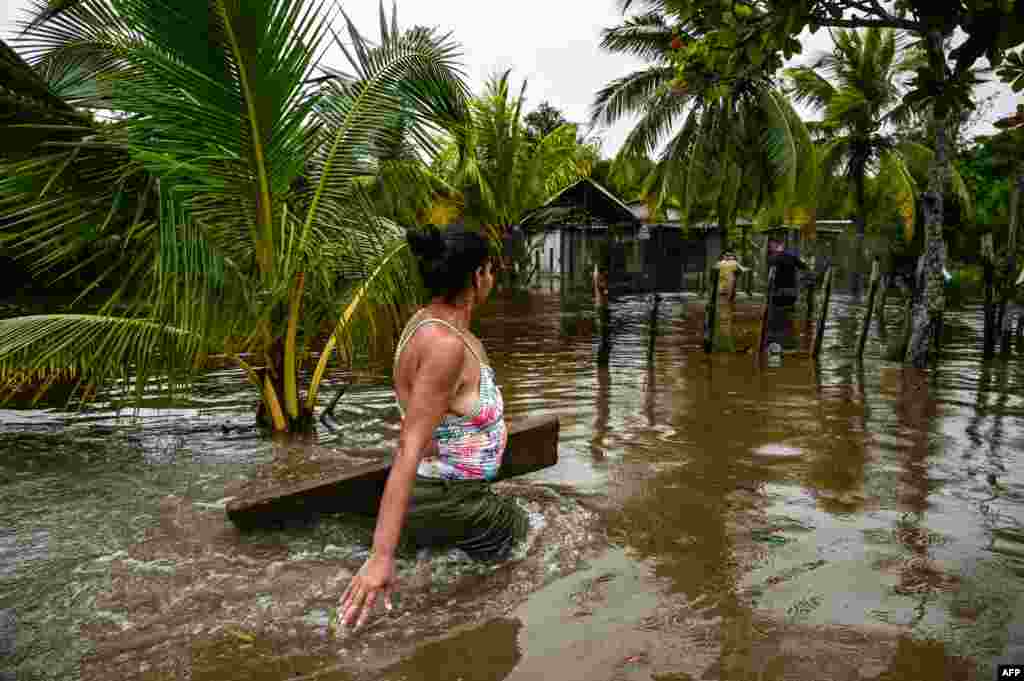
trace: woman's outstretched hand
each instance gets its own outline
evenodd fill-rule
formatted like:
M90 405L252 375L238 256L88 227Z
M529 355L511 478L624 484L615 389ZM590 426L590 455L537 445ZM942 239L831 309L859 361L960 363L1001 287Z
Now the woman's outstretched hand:
M365 624L379 596L383 594L385 607L389 612L393 608L391 597L396 579L395 560L393 556L383 556L372 552L371 555L352 579L339 601L338 620L342 630L347 629L355 622L355 630L359 629Z

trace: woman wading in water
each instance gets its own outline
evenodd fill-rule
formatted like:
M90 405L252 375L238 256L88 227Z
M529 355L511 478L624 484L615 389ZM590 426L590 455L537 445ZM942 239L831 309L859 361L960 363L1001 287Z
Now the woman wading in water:
M454 545L479 560L502 560L527 531L526 513L511 499L495 495L488 484L498 473L507 439L503 400L481 342L468 330L474 309L485 301L494 283L493 265L487 241L479 234L458 227L443 234L432 226L424 233L409 232L408 241L432 300L410 319L397 345L393 371L396 393L403 416L397 452L382 497L370 557L349 584L338 605L341 627L363 626L379 596L383 595L386 609L391 609L390 596L395 584L395 555L402 533L417 546Z

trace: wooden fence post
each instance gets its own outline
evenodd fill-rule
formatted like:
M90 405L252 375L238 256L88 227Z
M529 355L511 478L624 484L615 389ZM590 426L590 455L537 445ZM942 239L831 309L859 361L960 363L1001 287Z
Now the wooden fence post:
M773 291L776 271L773 265L769 270L766 288L764 308L762 314L757 350L755 356L759 359L764 352L767 345L768 325L771 313L771 308L773 297Z
M717 314L718 292L720 280L719 276L720 271L715 268L710 276L711 290L710 297L706 303L705 310L704 347L705 353L711 353L713 349L715 336L717 331Z
M883 273L880 278L878 297L876 305L876 311L877 321L876 326L879 337L883 342L887 341L888 335L886 316L886 303L891 286L891 275Z
M862 357L869 332L877 294L880 274L878 257L876 257L873 262L867 304L858 340L857 351L856 357L859 361Z
M823 298L817 322L812 352L812 356L816 358L819 356L822 346L826 321L828 314L832 289L833 271L833 267L829 264L825 277Z

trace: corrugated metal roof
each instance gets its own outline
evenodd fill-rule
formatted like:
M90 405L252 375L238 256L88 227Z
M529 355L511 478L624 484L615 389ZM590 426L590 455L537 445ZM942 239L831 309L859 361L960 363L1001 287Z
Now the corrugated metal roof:
M586 184L596 190L605 198L611 202L614 207L618 210L623 218L627 218L621 222L628 223L636 222L637 220L629 206L622 201L607 189L587 176L574 183L569 185L557 193L542 205L535 209L530 211L520 222L521 224L529 221L531 217L556 203L560 198L568 192L578 187L582 184Z

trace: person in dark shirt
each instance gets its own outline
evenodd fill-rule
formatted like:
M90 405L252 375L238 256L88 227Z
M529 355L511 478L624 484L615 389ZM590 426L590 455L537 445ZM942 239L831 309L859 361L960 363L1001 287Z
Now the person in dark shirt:
M790 318L799 294L799 270L807 270L808 266L794 252L785 250L781 241L772 238L768 245L768 256L767 263L769 270L774 266L775 274L771 294L771 307L768 313L768 343L770 352L777 353L784 347L792 346L794 341L790 333Z

